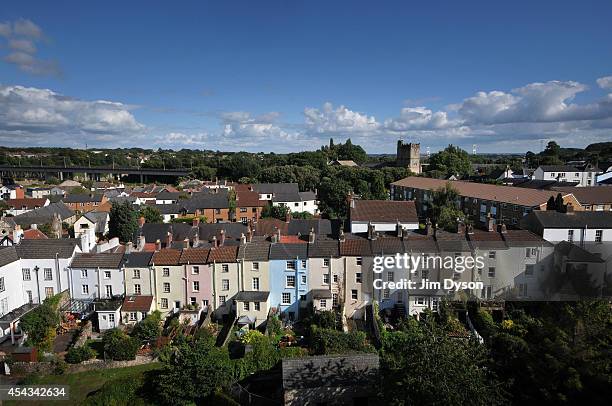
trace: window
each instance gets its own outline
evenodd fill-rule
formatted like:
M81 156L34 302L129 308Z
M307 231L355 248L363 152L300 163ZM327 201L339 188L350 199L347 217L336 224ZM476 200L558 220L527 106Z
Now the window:
M595 235L595 242L598 243L602 243L603 237L603 230L596 230Z
M329 284L330 282L329 274L323 274L323 284Z
M192 269L192 274L198 275L200 272L199 266L193 266Z
M389 299L390 295L390 293L389 289L384 289L383 292L383 299Z
M296 202L295 204L294 202L294 207L298 207L299 205L300 204Z
M221 214L221 209L215 209L215 214Z
M140 279L140 270L138 269L134 269L133 272L133 278L136 279Z
M425 303L425 298L421 296L417 296L416 298L415 296L415 304L418 305L424 305Z
M54 291L53 287L46 287L45 290L45 297L48 298L54 296Z
M31 272L29 268L23 268L22 271L23 279L24 281L28 281L31 280Z
M526 258L529 258L537 256L537 248L526 248L525 254Z
M358 300L358 290L354 289L352 290L351 291L351 296L352 300Z
M168 309L168 299L166 298L161 298L161 308L164 309Z
M260 287L260 281L258 277L254 277L256 278L252 278L252 289L255 291L259 291Z
M31 303L33 302L33 294L31 290L30 290L26 291L26 293L28 298L28 302Z
M207 299L204 299L203 302L203 306L206 307L207 307L209 303Z
M325 267L329 267L330 261L328 258L324 258L323 261L323 266Z
M192 284L192 289L194 292L198 292L200 288L199 281L193 281Z
M427 279L429 275L429 270L425 269L422 269L421 271L422 279Z
M320 299L320 307L322 308L326 308L326 299Z
M1 277L0 280L0 292L4 292L5 290L5 284L4 277Z
M296 269L294 261L286 261L286 269L289 270L294 270Z
M249 302L243 302L243 310L245 311L249 311L250 309L250 307Z
M109 271L104 271L104 279L110 279L111 277L111 272Z
M222 272L224 273L228 273L229 271L229 264L222 264Z
M137 313L135 312L130 312L129 315L129 321L136 321L137 319Z
M251 268L252 271L259 271L260 267L258 266L260 265L259 262L253 262Z
M219 302L220 306L223 306L226 302L226 297L225 295L221 295L220 297L219 295Z
M305 275L301 275L301 282L304 286L307 282L307 276Z
M302 269L306 269L307 265L307 261L305 260L301 260L301 267Z
M89 294L89 286L85 284L83 285L82 286L82 294L86 295Z
M574 230L568 230L568 235L567 239L569 243L573 242L574 238Z
M355 282L358 283L362 283L362 272L361 274L360 272L355 274Z
M361 257L356 257L356 265L361 266L363 261L363 258Z
M388 271L387 274L387 281L394 281L394 272Z
M166 282L164 282L163 285L163 292L166 293L170 293L170 283Z
M112 285L105 285L105 295L107 298L111 298L113 295L112 289Z
M302 301L306 301L307 297L306 299L306 295L300 295L299 300Z
M222 282L222 290L227 291L230 289L230 283L229 279L223 279Z
M247 208L245 207L241 207L240 209L240 213L245 213L247 212Z
M337 293L333 293L332 296L332 305L333 307L337 307L338 305L338 295Z
M139 295L141 294L141 285L139 284L134 284L134 294Z
M286 286L287 288L291 288L295 287L295 276L293 275L287 275L286 278Z
M488 270L488 277L493 278L495 277L495 267L489 267Z
M169 268L163 268L162 271L162 276L165 277L169 277L170 272Z
M520 283L522 284L519 284L519 296L524 297L525 297L528 295L527 290L528 285L524 283Z
M496 252L494 251L490 251L488 257L489 255L489 259L495 259L496 257Z
M197 301L196 297L190 297L190 303L191 305L195 305L197 302Z
M44 280L51 281L49 280L53 280L52 269L50 268L44 268Z
M254 302L254 310L256 311L260 311L261 308L260 303L261 302Z
M491 299L492 297L492 287L490 286L486 286L482 291L482 298L485 299Z
M528 265L525 265L525 275L530 276L534 274L534 265L530 264L526 264Z
M291 294L289 293L282 293L282 304L287 305L291 303Z

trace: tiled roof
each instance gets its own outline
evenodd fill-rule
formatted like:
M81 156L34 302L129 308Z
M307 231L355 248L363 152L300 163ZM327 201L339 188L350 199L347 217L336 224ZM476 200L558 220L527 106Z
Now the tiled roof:
M192 248L188 249L183 249L178 263L185 264L206 264L208 257L210 249L206 248Z
M562 213L555 211L542 211L536 210L521 219L521 225L530 222L534 222L539 224L545 228L559 228L563 229L570 228L596 228L600 229L605 228L612 228L612 212L608 211L577 211L570 213Z
M16 223L22 226L28 226L32 224L44 224L51 223L55 213L59 214L61 219L65 220L73 216L75 212L63 203L58 202L56 203L52 203L48 205L19 215L14 217L15 223Z
M439 248L440 252L468 252L472 250L464 234L447 232L439 229L435 231L435 238Z
M63 203L80 203L97 202L101 202L103 198L103 194L96 194L92 195L86 194L67 194L63 199Z
M33 209L36 207L43 207L48 199L46 198L25 198L21 199L12 199L6 200L7 206L13 208L20 209L25 206L27 209Z
M551 246L552 244L545 240L541 237L528 230L509 230L505 233L502 236L507 245L511 247L518 247L539 245L544 246Z
M340 243L340 255L345 256L372 256L372 253L370 245L370 241L365 239L347 239Z
M555 187L552 189L565 193L572 193L581 204L588 204L592 205L597 204L612 204L612 187L608 186L594 186L590 187Z
M449 181L453 188L457 190L458 194L463 197L470 197L485 200L496 201L531 207L539 206L545 204L551 196L556 197L558 192L514 187L510 186L503 186L488 184L459 181L451 181L421 177L408 177L392 183L393 186L405 187L433 191L444 187Z
M600 263L604 263L605 261L600 255L592 253L576 245L566 241L562 241L555 246L555 252L561 254L566 257L566 260L572 262Z
M48 239L47 235L46 235L41 231L37 229L29 229L24 231L23 238L26 239L31 240L35 240Z
M256 223L254 225L254 235L260 236L271 235L275 233L277 229L280 229L282 235L287 235L288 223L282 220L274 218L264 218L266 219L261 219Z
M357 221L388 222L418 223L418 218L414 202L410 201L396 201L374 200L354 200L350 209L350 221Z
M242 291L238 292L234 298L236 301L249 302L267 302L270 292L264 291Z
M265 200L259 200L259 193L254 191L244 190L236 190L236 207L265 207L269 203Z
M574 166L566 165L540 165L539 168L540 168L545 172L578 172L581 170Z
M374 255L390 255L398 253L402 253L406 251L403 242L400 238L388 237L383 238L378 238L371 241L372 251Z
M507 249L505 242L501 233L495 232L491 232L480 230L473 230L473 232L467 234L467 237L471 245L474 249L484 250L488 249L493 250L498 250Z
M131 295L133 296L126 296L123 302L122 308L122 312L134 312L132 311L141 312L147 312L151 310L151 306L153 301L153 296Z
M173 249L163 249L154 253L152 258L151 263L155 265L179 265L179 262L181 254L181 250Z
M281 194L295 194L299 193L299 188L297 183L264 183L260 184L253 184L252 186L253 190L261 194L274 194L272 195Z
M217 262L236 262L238 247L234 246L223 246L221 247L211 248L208 258L208 263Z
M0 248L0 267L1 267L16 261L20 258L19 257L14 246L9 246L11 247L6 247Z
M45 240L22 240L19 245L16 246L17 252L20 258L31 259L48 259L55 258L56 254L57 254L59 258L68 258L72 257L75 250L78 245L79 241L78 239L49 239Z
M267 261L269 257L270 244L266 242L252 242L240 246L238 250L238 258L243 259L247 261Z
M77 253L73 259L70 266L72 268L119 268L123 258L123 253Z

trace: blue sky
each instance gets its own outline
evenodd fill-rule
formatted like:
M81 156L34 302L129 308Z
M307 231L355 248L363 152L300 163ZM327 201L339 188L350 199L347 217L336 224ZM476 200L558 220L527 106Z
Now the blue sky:
M397 138L416 141L434 151L452 142L470 150L474 143L481 152L539 150L541 140L555 139L563 145L583 147L591 142L612 141L612 2L545 1L531 2L452 1L402 2L322 1L125 2L21 1L1 7L0 21L0 145L135 146L284 152L318 148L331 137L339 141L349 137L372 153L393 152Z

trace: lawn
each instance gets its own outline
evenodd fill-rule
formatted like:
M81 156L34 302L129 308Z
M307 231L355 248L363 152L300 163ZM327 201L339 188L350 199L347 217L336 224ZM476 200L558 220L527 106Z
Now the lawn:
M110 369L103 369L72 374L46 376L36 379L34 384L43 384L47 385L51 384L66 385L70 386L70 399L68 402L64 401L58 401L57 404L79 404L84 401L88 394L99 389L105 383L110 380L120 378L128 378L132 376L137 376L147 371L160 368L161 363L150 363L152 364L140 365L131 367ZM4 402L9 405L25 404L30 405L42 405L50 403L46 401L32 402L12 402Z

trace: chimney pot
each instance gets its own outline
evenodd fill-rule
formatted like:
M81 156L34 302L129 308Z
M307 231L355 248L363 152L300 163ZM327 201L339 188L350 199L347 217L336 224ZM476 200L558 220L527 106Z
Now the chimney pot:
M140 216L138 220L139 227L142 228L146 221L144 216Z

